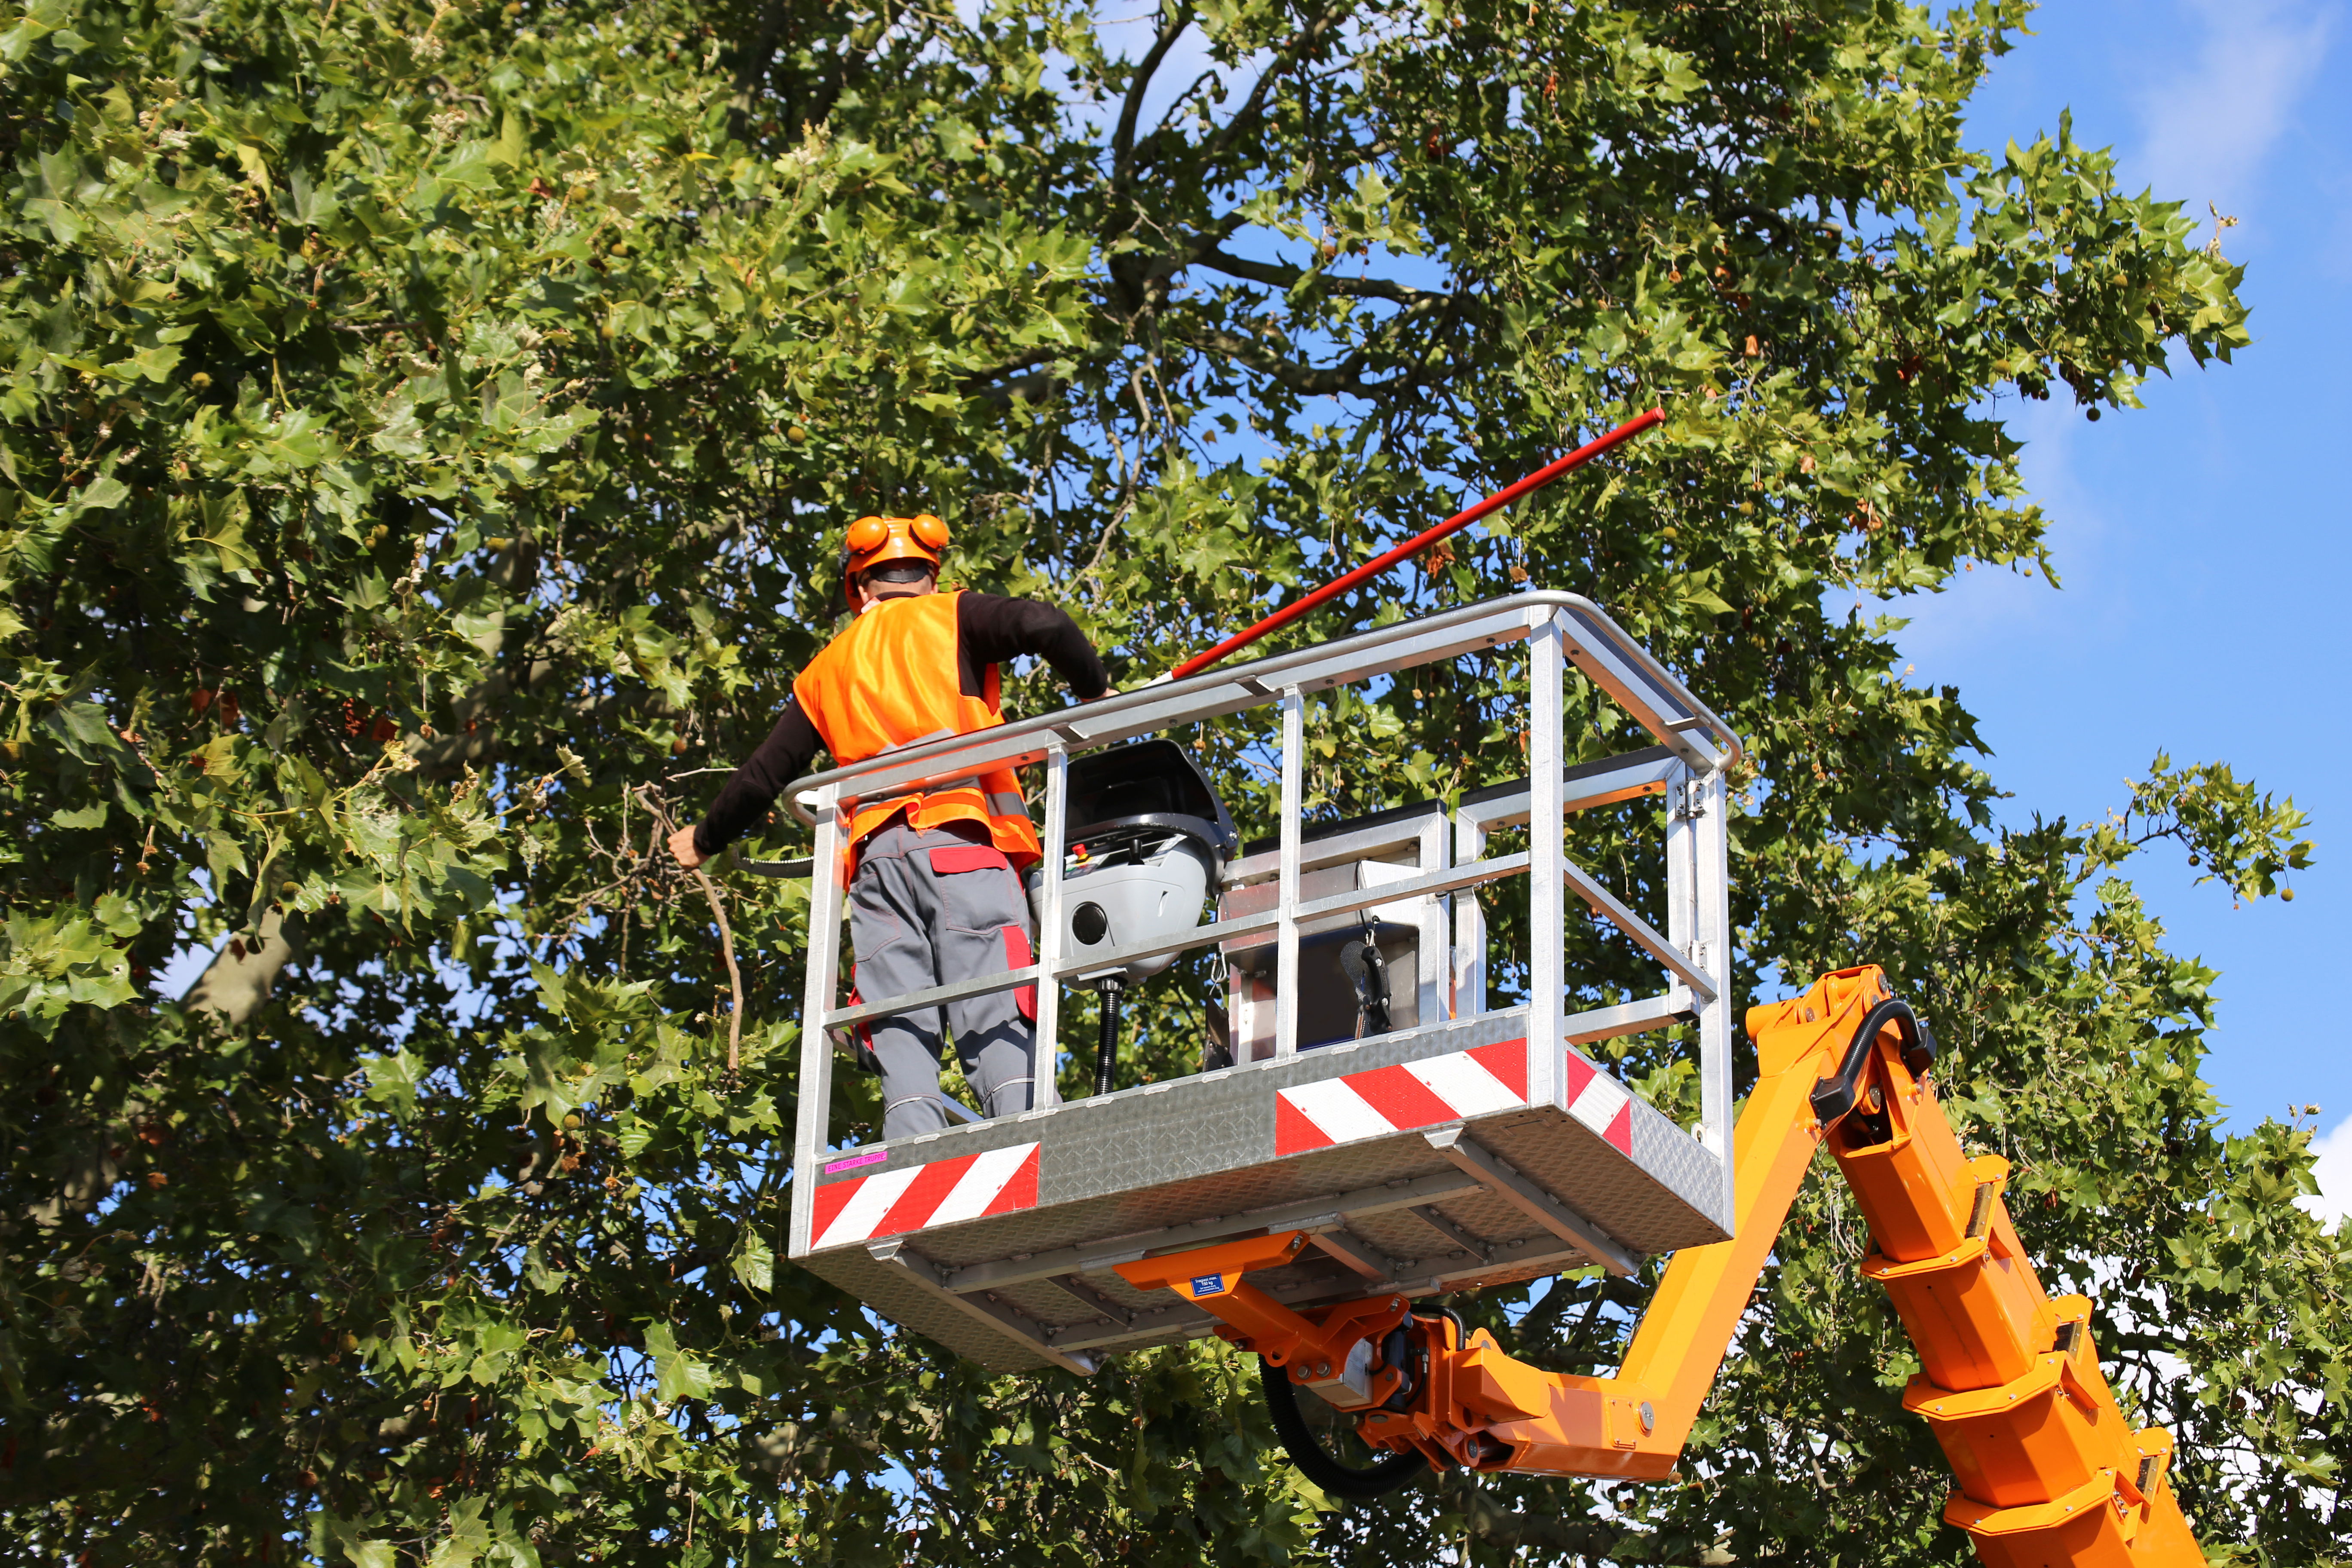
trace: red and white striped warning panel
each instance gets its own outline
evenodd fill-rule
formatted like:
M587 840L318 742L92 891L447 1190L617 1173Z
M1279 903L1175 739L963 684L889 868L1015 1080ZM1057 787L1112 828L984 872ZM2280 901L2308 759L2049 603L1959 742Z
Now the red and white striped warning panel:
M1597 1068L1571 1048L1565 1053L1566 1091L1570 1114L1629 1158L1633 1154L1631 1093L1608 1074Z
M1449 1122L1521 1106L1527 1102L1528 1079L1527 1044L1523 1038L1312 1082L1276 1091L1276 1156Z
M1037 1206L1040 1144L1034 1142L820 1186L814 1194L814 1250Z

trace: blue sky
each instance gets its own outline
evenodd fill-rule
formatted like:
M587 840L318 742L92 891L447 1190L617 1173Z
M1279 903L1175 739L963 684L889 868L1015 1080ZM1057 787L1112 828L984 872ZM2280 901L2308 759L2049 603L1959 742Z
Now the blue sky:
M2053 522L2053 552L2063 586L1979 570L1947 594L1914 604L1900 645L1923 681L1954 682L1980 719L2011 818L2094 816L2117 804L2159 750L2179 763L2221 759L2309 812L2319 863L2294 879L2296 901L2240 908L2169 852L2145 856L2129 869L2180 951L2221 971L2209 1075L2238 1128L2313 1101L2331 1131L2321 1175L2338 1208L2352 1201L2352 1056L2340 1046L2335 994L2352 926L2347 907L2352 811L2342 679L2352 666L2345 462L2352 404L2336 356L2352 340L2352 100L2337 89L2352 33L2344 0L2053 0L2017 50L1997 64L1969 120L1970 142L1989 149L2030 139L2071 107L2079 141L2115 147L2124 184L2240 218L2222 237L2225 254L2244 265L2253 345L2229 366L2180 368L2144 388L2146 406L2090 424L2058 402L2026 405L2014 427L2028 442L2024 471Z

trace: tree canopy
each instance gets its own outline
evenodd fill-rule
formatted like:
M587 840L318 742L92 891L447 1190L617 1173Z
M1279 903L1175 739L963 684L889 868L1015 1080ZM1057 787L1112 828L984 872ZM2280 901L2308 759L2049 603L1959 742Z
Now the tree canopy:
M838 606L837 529L863 510L930 509L952 524L959 581L1063 603L1137 679L1652 403L1669 419L1644 441L1286 634L1290 643L1539 583L1596 597L1749 738L1734 841L1740 992L1761 998L1852 962L1882 963L1949 1046L1941 1089L1972 1145L2016 1163L2010 1201L2048 1279L2094 1296L2101 1355L2130 1409L2179 1436L2178 1487L2208 1547L2252 1563L2337 1554L2351 1257L2292 1200L2312 1190L2305 1124L2227 1135L2200 1070L2213 972L2172 952L2122 873L2151 844L2186 854L2222 897L2278 895L2311 854L2300 813L2215 763L2155 762L2128 795L2008 822L1962 694L1908 683L1875 602L1937 591L1965 571L2055 572L2007 423L2012 397L2125 411L2152 373L2227 360L2248 342L2238 268L2063 123L1984 156L1961 135L1969 97L2027 22L2024 0L1640 0L1602 7L1446 0L1163 0L1130 58L1065 0L954 7L244 0L36 0L0 16L0 473L1 690L0 1519L20 1561L415 1563L1300 1562L1962 1563L1940 1455L1899 1402L1916 1362L1859 1260L1860 1218L1831 1178L1809 1184L1674 1486L1442 1479L1343 1509L1284 1463L1237 1357L1215 1342L1129 1357L1093 1377L990 1378L779 1260L806 899L793 884L721 879L749 999L738 1073L710 908L656 847L763 733ZM1315 716L1314 807L1350 814L1518 773L1512 664L1490 661L1327 701ZM1611 1366L1647 1285L1578 1276L1455 1304L1549 1366ZM1188 1071L1204 978L1185 965L1136 1000L1131 1073ZM1192 736L1242 818L1265 822L1262 738L1227 722ZM1617 1068L1668 1110L1696 1110L1685 1041L1619 1041ZM1600 813L1571 831L1633 898L1661 883ZM1570 950L1593 995L1627 994L1639 972L1598 941ZM184 999L150 990L175 952L221 949ZM1594 703L1570 742L1597 755L1626 732ZM877 1110L845 1076L844 1135Z

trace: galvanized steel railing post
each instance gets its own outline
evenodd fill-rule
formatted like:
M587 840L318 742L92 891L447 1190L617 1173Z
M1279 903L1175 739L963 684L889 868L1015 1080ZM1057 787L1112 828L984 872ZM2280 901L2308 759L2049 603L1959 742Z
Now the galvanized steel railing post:
M1729 1228L1737 1211L1732 1155L1731 947L1727 892L1727 791L1721 769L1702 773L1680 764L1667 777L1666 847L1668 939L1713 985L1713 996L1692 995L1699 1038L1701 1107L1697 1134L1702 1144L1722 1163L1719 1221Z
M820 1021L836 1006L843 907L839 785L818 791L809 908L808 954L800 1058L800 1089L794 1132L793 1174L788 1256L803 1256L811 1246L816 1169L824 1156L830 1119L834 1063L831 1037Z
M1693 805L1698 798L1693 772L1687 763L1675 760L1664 778L1666 935L1670 942L1686 953L1696 954L1699 925L1699 844Z
M1060 984L1055 976L1064 956L1062 903L1066 831L1067 750L1058 740L1046 747L1045 787L1045 806L1042 852L1037 959L1040 974L1037 984L1033 1050L1033 1106L1047 1109L1060 1104L1056 1076Z
M1455 896L1451 1007L1453 1018L1465 1019L1484 1014L1487 1007L1486 976L1486 924L1478 889L1465 889ZM1466 814L1457 814L1454 855L1456 865L1474 865L1484 859L1488 834L1482 821Z
M1699 1014L1703 1141L1721 1162L1722 1223L1729 1229L1737 1213L1735 1173L1733 1165L1732 934L1728 905L1727 853L1728 791L1725 773L1719 767L1696 784L1697 815L1693 824L1696 857L1696 963L1714 982L1716 995Z
M1299 957L1299 929L1296 912L1300 898L1301 824L1300 814L1303 797L1303 693L1297 685L1284 688L1280 700L1282 726L1277 902L1278 916L1276 979L1276 1003L1275 1053L1277 1059L1294 1055L1297 1049Z
M1448 1018L1449 967L1446 959L1448 894L1424 895L1418 921L1416 1017L1421 1027ZM1418 841L1418 871L1424 875L1447 868L1450 847L1448 816L1433 813L1422 827Z
M1560 1023L1564 1011L1564 900L1563 712L1566 662L1560 617L1548 611L1530 635L1530 721L1528 761L1530 781L1528 833L1530 916L1528 1039L1530 1103L1557 1102L1565 1079Z

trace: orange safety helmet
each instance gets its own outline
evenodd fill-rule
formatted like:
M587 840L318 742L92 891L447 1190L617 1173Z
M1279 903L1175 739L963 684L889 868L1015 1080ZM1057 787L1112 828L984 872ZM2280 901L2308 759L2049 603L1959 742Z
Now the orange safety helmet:
M844 592L854 606L858 576L870 568L895 560L919 560L938 567L950 539L949 528L940 517L925 512L909 518L867 515L851 523L845 536Z

